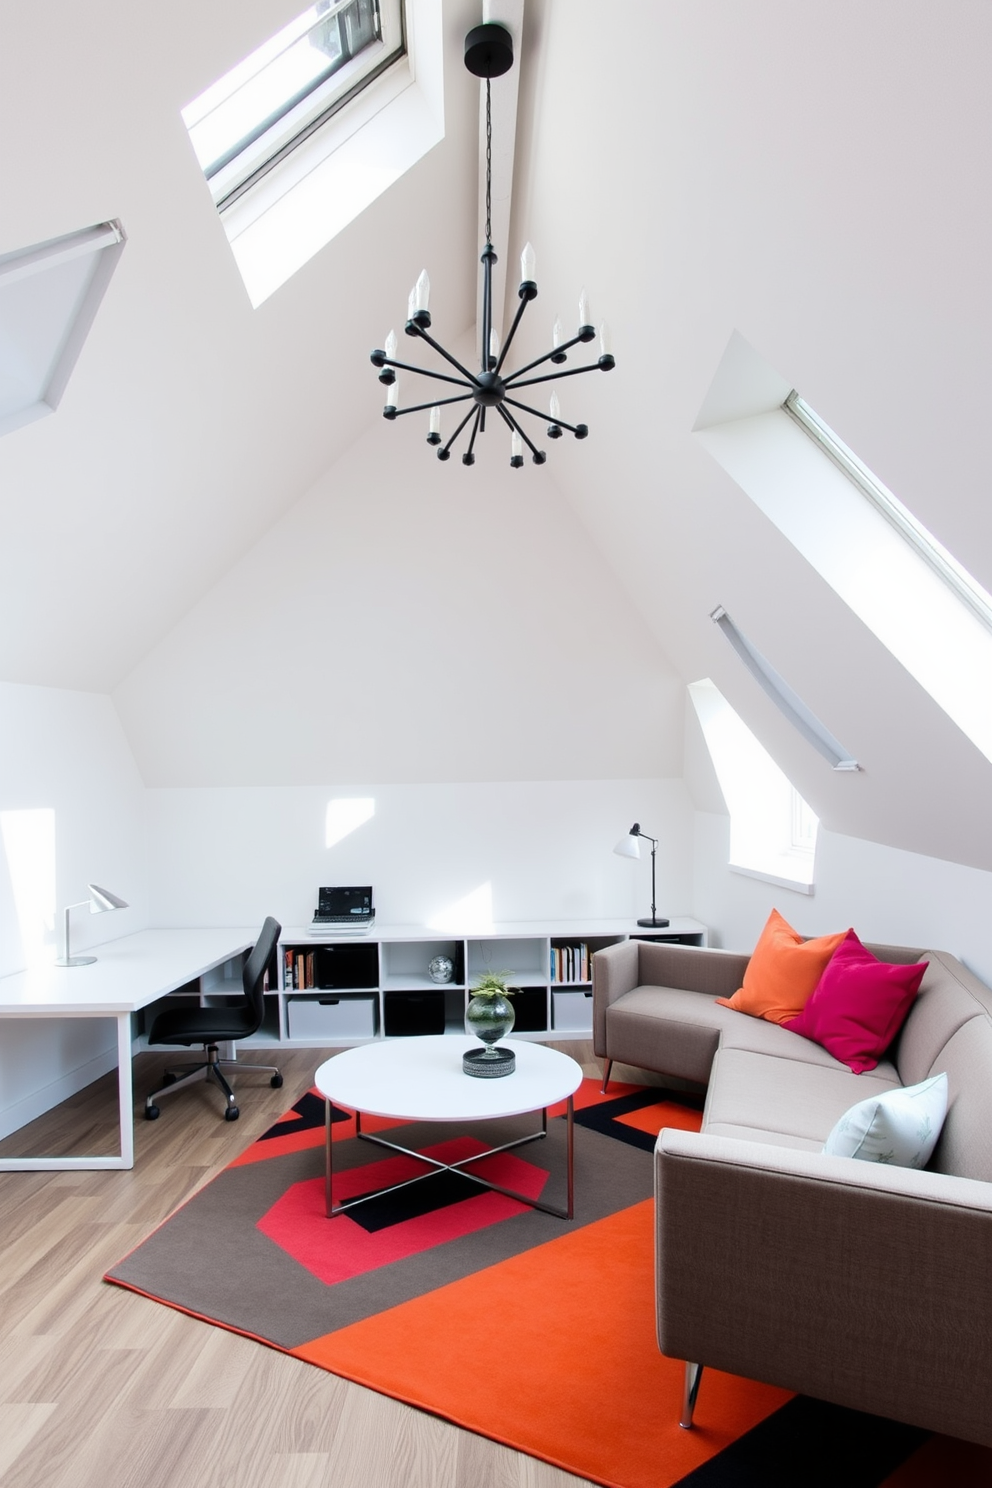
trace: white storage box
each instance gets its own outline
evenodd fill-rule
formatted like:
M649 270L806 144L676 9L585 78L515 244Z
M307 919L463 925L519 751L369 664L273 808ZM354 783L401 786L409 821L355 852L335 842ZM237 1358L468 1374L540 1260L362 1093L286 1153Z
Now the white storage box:
M287 1004L288 1034L291 1039L305 1039L318 1043L332 1043L339 1039L374 1038L376 1018L376 997L371 995L359 996L327 992L322 994L289 998Z
M591 1032L593 1024L592 1001L592 991L552 991L552 997L554 1030Z

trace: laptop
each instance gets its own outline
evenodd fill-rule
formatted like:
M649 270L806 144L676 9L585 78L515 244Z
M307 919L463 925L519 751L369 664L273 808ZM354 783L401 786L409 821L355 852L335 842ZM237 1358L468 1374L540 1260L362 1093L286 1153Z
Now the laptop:
M360 934L368 932L375 923L375 913L373 905L373 892L371 886L353 887L319 887L318 906L313 918L311 929L327 931L333 934Z

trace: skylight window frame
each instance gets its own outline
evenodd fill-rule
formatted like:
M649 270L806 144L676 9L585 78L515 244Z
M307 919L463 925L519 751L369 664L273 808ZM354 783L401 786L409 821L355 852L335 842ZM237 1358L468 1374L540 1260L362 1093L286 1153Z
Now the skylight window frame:
M261 129L246 135L240 147L220 157L220 163L200 161L218 211L224 214L381 75L407 55L407 35L404 0L373 0L379 23L379 39L367 45L317 83L286 102L288 106L260 121ZM220 107L238 89L282 56L282 51L270 57L253 72L248 71L253 58L270 51L275 38L271 38L185 107L181 113L190 136L211 110L200 110L200 105L230 79L233 84L226 95L219 95L212 108ZM292 46L318 25L323 25L346 9L351 0L337 0L326 13L316 17L310 26L287 42ZM308 12L304 13L282 31L288 35Z
M780 406L790 417L916 552L949 590L963 603L988 631L992 634L992 597L900 501L858 458L794 389Z

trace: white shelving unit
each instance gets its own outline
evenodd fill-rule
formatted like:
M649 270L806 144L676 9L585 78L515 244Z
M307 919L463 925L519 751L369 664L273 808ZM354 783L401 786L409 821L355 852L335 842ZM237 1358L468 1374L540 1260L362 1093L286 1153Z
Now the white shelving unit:
M555 977L552 956L554 948L587 946L589 962L598 949L634 937L705 946L707 929L696 920L676 917L665 930L647 930L629 921L599 921L507 924L479 933L449 936L430 928L405 925L377 927L369 936L312 935L306 927L283 930L265 997L265 1017L258 1033L227 1048L342 1047L384 1037L414 1036L418 1033L464 1033L464 1014L474 980L485 971L508 972L517 1020L512 1036L529 1039L581 1039L591 1034L591 979ZM235 957L142 1011L142 1035L158 1011L180 999L203 1006L223 1006L227 998L240 999L242 958ZM427 972L428 962L440 954L453 961L453 979L445 984L434 983ZM299 999L317 1006L305 1009L306 1038L291 1036L290 1006Z
M332 1047L368 1041L337 1030L352 1020L348 1002L375 996L374 1029L369 1037L413 1036L417 1033L463 1032L465 1008L475 979L485 971L508 972L517 1020L512 1036L533 1039L588 1037L591 1031L591 978L554 979L552 948L587 946L589 962L596 950L634 936L704 946L707 932L703 924L685 917L673 919L665 930L646 930L628 921L606 921L505 924L481 933L449 936L418 926L380 926L367 937L312 936L307 929L284 929L279 948L279 1039L266 1039L267 1047L277 1042L293 1047L315 1047L314 1038L290 1038L288 1012L291 1001L302 998L322 1004L327 1032L318 1045ZM362 948L371 969L356 986L336 979L332 964L313 953L325 948ZM440 954L453 961L453 979L444 985L433 982L426 971L429 961ZM248 1043L263 1043L263 1030ZM308 972L315 978L312 986L307 983Z

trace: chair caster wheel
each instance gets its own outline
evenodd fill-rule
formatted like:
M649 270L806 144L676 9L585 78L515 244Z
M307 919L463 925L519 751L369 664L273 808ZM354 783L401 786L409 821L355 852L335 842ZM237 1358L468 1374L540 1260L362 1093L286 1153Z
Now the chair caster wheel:
M160 1108L156 1105L145 1105L144 1112L146 1120L153 1121L158 1119L160 1115Z
M163 1088L170 1086L176 1082L177 1076L170 1072L163 1072L162 1081Z
M270 1084L272 1088L281 1088L284 1083L283 1077L280 1073L276 1073L271 1077Z
M228 1106L225 1112L225 1120L229 1122L236 1121L239 1117L239 1108L235 1105L231 1106Z

